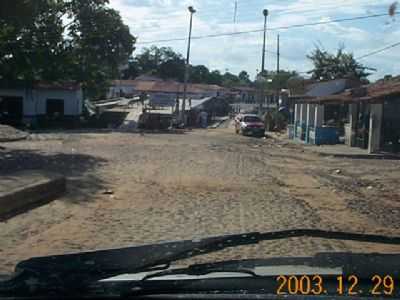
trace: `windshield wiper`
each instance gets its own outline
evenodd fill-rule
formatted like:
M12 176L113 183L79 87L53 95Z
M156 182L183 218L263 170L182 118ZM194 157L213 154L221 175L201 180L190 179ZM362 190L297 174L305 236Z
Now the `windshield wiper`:
M213 237L197 240L188 240L125 248L44 257L32 258L17 264L15 275L8 281L0 282L0 296L4 294L11 295L27 292L29 296L33 291L40 294L49 291L57 291L70 294L79 293L91 284L99 280L112 277L126 273L136 273L150 271L156 267L160 269L167 269L171 263L184 259L215 252L232 247L256 244L263 241L268 241L298 237L307 237L387 244L400 245L400 237L396 237L317 230L301 229L262 233L257 232Z

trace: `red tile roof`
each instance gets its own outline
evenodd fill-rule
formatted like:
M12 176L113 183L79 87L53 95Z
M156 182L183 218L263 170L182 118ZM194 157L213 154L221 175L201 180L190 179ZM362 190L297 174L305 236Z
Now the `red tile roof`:
M8 80L0 80L0 88L3 89L21 89L30 88L37 89L60 90L70 90L74 91L82 89L81 88L81 84L73 81L63 81L57 82L41 81L37 81L27 85L27 83L21 80L14 80L16 81Z
M390 81L388 82L381 82L368 85L362 88L346 90L346 91L340 94L327 96L323 97L319 97L304 99L297 102L302 103L320 103L324 104L333 103L351 103L363 101L371 102L372 103L381 102L387 97L395 96L399 96L399 102L400 100L400 81Z
M232 90L237 91L251 92L255 92L256 90L255 88L246 86L239 86L237 87L233 87Z
M184 84L176 81L170 80L161 81L147 80L139 80L114 80L113 83L115 85L131 85L136 91L143 92L149 92L158 93L156 92L165 93L182 93L184 89ZM224 88L217 85L199 84L188 84L187 89L188 93L197 93L216 92L225 90Z

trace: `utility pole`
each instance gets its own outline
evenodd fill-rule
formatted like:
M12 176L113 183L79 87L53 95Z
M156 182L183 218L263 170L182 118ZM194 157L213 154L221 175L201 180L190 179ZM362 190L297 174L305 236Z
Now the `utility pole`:
M235 0L234 13L233 21L234 25L236 25L237 17L237 8L238 4L237 0Z
M270 12L266 9L263 10L264 19L264 23L263 42L262 56L261 75L262 78L265 73L265 65L266 45L266 40L267 22L267 18L269 13ZM261 87L258 101L259 101L259 110L260 114L262 110L262 103L265 102L265 95L262 88Z
M276 73L277 79L277 86L276 97L277 107L279 108L280 90L281 89L280 84L279 76L280 70L280 36L278 33L277 38L277 75Z
M187 89L188 82L189 76L190 53L191 44L192 24L193 18L193 14L197 11L191 6L189 6L188 9L190 13L190 22L189 29L188 44L186 62L185 68L184 83L183 99L181 115L180 121L184 123L185 125L186 121L185 117L186 111L185 112L186 107Z
M267 9L265 9L263 10L264 20L264 33L263 42L262 59L262 63L261 72L264 73L265 69L265 63L266 45L266 37L267 25L267 21L268 13L269 13Z
M281 73L280 72L280 36L278 33L277 38L277 74Z

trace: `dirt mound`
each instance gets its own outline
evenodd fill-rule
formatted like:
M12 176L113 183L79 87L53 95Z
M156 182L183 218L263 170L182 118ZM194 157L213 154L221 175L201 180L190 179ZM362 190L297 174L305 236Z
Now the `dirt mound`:
M25 139L27 138L29 134L26 132L22 131L10 126L0 124L0 142L4 142L15 141Z

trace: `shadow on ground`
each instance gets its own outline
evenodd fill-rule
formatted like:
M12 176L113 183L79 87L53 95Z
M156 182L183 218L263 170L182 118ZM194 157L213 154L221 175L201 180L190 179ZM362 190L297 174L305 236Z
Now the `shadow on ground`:
M88 129L64 130L56 130L58 129L50 130L39 130L31 131L31 134L28 139L32 140L39 139L44 139L48 136L53 136L57 137L60 133L63 137L67 134L73 135L76 134L109 134L113 133L128 134L183 134L199 128L175 129L144 129L140 128L130 129L121 129L117 128L111 129L106 129L86 128Z
M0 152L0 176L12 176L13 173L24 170L40 170L48 172L53 172L65 176L67 180L67 192L68 197L64 197L61 199L68 199L69 202L74 203L87 202L91 198L90 196L106 188L106 183L92 171L108 163L105 159L89 155L72 153L71 154L61 153L46 153L34 150L23 150L7 149Z

